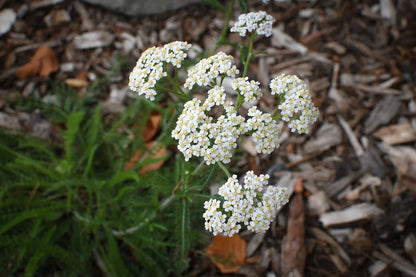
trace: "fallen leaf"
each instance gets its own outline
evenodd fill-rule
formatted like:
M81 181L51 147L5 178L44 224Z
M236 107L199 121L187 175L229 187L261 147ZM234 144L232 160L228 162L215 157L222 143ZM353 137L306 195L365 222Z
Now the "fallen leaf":
M161 158L167 154L167 150L166 147L155 141L151 141L145 144L145 149L141 148L137 149L137 150L129 161L125 164L125 170L129 170L138 162L142 163L148 160ZM145 165L141 168L139 172L141 175L146 176L147 173L161 168L164 163L164 160L160 160L158 161L152 162Z
M53 72L57 71L59 69L59 65L58 60L54 51L50 47L46 45L41 45L37 50L29 62L18 69L16 73L17 77L21 79L31 76L38 75L42 77L46 77Z
M290 215L288 221L288 226L287 233L283 239L282 244L282 257L281 264L282 276L286 276L290 275L297 276L304 276L304 272L306 260L305 231L305 212L302 194L296 194L290 202L289 205Z
M151 140L158 131L160 128L160 124L162 116L159 111L153 110L147 122L145 127L143 128L142 135L144 141L147 142Z
M206 253L214 264L218 267L221 272L225 274L229 273L233 273L239 270L243 265L245 261L246 255L246 242L239 235L235 235L231 237L225 236L214 236L213 243L206 249Z

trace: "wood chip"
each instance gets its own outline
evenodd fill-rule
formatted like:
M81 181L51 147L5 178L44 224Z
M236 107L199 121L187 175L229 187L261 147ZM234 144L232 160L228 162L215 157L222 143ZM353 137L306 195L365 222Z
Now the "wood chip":
M362 147L351 128L348 124L342 117L343 116L338 115L337 117L340 124L348 138L354 150L356 156L359 157L363 155L364 151Z
M307 53L308 49L303 45L294 40L292 37L282 31L278 28L273 28L272 33L272 35L271 44L276 47L281 47L296 51L303 55Z
M265 234L265 232L261 232L256 234L250 239L250 240L247 245L247 249L246 253L247 257L251 257L263 241Z
M410 276L415 277L416 277L416 266L412 264L408 261L403 258L393 250L391 249L386 245L380 242L379 246L380 250L384 253L376 252L375 251L374 256L382 261L390 264L400 271Z
M390 0L380 0L380 13L381 17L387 19L393 27L394 26L396 25L396 10L392 1Z
M37 1L32 1L30 4L30 9L33 10L43 8L54 5L64 2L64 0L39 0Z
M325 123L318 129L317 134L317 138L309 141L306 143L304 148L305 152L309 154L326 150L332 147L341 143L342 141L342 132L339 126L335 124L329 123Z
M404 248L407 254L412 258L414 263L416 264L416 237L414 233L410 233L406 238L404 242Z
M352 86L356 89L364 91L369 93L385 95L400 95L402 92L399 90L395 89L383 88L385 87L374 85L376 86L370 86L357 84L357 85Z
M369 270L371 277L376 277L391 276L388 271L388 266L386 263L379 260L378 260L370 266L368 270Z
M406 143L415 141L416 139L416 131L408 122L406 123L398 124L394 125L390 125L382 128L373 133L373 136L380 139L384 142L389 145L394 145Z
M337 181L332 183L325 187L325 191L329 198L334 196L344 189L353 182L364 174L366 170L359 170L361 171L355 172L338 180Z
M329 235L324 231L318 228L314 227L310 228L308 228L308 232L312 233L318 240L322 240L330 245L336 250L338 255L348 264L346 265L351 265L351 259L345 250Z
M16 14L13 9L5 9L1 11L0 12L0 36L8 32L15 22L17 17Z
M329 43L325 44L325 48L329 49L333 51L339 55L341 55L345 54L347 50L346 47L339 43L335 41L331 41L333 42L327 42Z
M377 80L377 76L373 75L354 74L346 73L342 73L340 76L340 84L343 86L353 86L357 84L369 83L373 82Z
M367 134L371 133L381 126L387 124L398 114L400 110L401 104L394 96L387 96L381 101L377 103L377 104L370 114L370 115L364 124L365 130L363 131Z
M388 158L390 159L398 171L399 176L401 175L410 177L416 180L416 151L414 147L402 146L390 146L383 143L379 143L378 146L382 151L388 154Z
M328 199L324 191L318 191L318 192L311 195L307 198L307 208L308 214L313 215L320 215L328 211L330 207Z
M331 212L324 214L320 215L320 220L324 227L336 226L337 225L347 224L363 220L367 220L377 215L384 213L384 211L380 209L375 205L366 203L359 203L361 204L356 204L349 207L343 210Z
M114 35L108 32L104 31L93 31L95 32L90 32L84 33L80 35L75 36L73 41L76 49L87 49L103 47L110 45L113 41L114 39Z

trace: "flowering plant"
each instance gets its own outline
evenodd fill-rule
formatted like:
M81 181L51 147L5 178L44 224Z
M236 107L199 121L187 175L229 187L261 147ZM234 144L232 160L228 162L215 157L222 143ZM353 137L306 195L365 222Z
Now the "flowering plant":
M160 47L152 47L143 52L129 77L129 85L132 90L152 101L160 91L167 91L176 95L185 102L171 136L178 141L177 147L187 161L192 158L202 158L200 166L217 164L225 173L229 179L220 188L217 196L205 202L204 207L205 228L215 235L219 234L231 236L239 232L243 223L250 231L259 232L267 230L278 211L289 199L285 188L268 185L269 175L256 175L251 171L247 172L241 186L236 175L231 175L224 164L230 163L240 137L251 136L256 144L256 152L269 154L279 146L279 136L285 122L289 129L300 134L307 133L309 128L319 117L319 110L314 106L306 84L295 75L279 75L270 82L271 94L277 97L278 104L273 113L262 111L255 105L262 96L259 82L250 79L246 76L249 63L254 56L253 50L254 38L258 35L271 36L274 19L264 11L241 14L231 30L243 37L248 35L249 39L248 53L242 60L244 67L241 75L234 62L233 56L220 52L203 59L187 70L187 79L181 85L178 80L178 71L191 46L188 42L175 41ZM196 85L207 91L204 99L193 98L193 89ZM225 78L231 78L232 89L238 96L234 99L228 94L224 85ZM247 118L243 117L241 111L245 102L253 106L248 109ZM160 80L166 78L170 87L162 86ZM218 107L222 114L214 115L213 107ZM174 67L175 75L171 76L170 66Z

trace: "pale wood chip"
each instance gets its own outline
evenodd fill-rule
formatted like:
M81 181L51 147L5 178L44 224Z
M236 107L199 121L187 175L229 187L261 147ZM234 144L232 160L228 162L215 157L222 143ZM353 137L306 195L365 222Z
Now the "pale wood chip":
M416 140L416 130L412 127L410 123L406 122L406 123L391 125L381 128L373 133L373 136L380 139L384 142L389 145L394 145L412 142Z
M384 211L378 208L376 205L367 203L359 203L361 204L356 204L347 208L343 210L330 212L320 216L320 220L325 228L327 227L339 225L346 224L363 220L367 220L377 215L384 213Z
M380 0L380 13L381 17L387 19L390 23L391 25L395 26L396 24L396 9L392 1L393 0Z
M290 36L282 31L278 28L273 28L272 33L272 37L271 44L276 47L282 47L299 52L302 55L307 53L308 49L303 45L299 43Z
M309 141L305 144L304 148L305 152L309 154L326 150L332 147L341 143L342 141L342 132L339 126L335 124L330 123L326 123L320 127L317 132L317 138Z
M340 124L348 138L352 147L353 147L355 153L358 158L364 154L364 150L355 135L348 123L341 117L343 116L338 115L337 117Z
M400 90L394 89L385 88L381 86L371 86L356 84L358 85L353 85L354 88L360 90L370 93L384 95L400 95L402 92Z
M113 41L115 37L114 36L114 35L108 32L104 31L93 31L91 32L87 32L80 35L75 36L73 41L76 49L87 49L103 47L110 45Z
M384 262L380 260L377 260L376 262L371 265L368 269L370 273L371 277L377 277L386 276L390 276L387 271L388 269L388 265Z

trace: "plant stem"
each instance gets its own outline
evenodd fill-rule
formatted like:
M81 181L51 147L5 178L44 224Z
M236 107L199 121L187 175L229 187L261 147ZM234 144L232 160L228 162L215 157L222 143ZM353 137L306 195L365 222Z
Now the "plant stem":
M252 57L252 52L253 48L254 40L256 33L257 32L252 32L251 35L250 39L250 43L248 52L246 60L244 63L244 68L243 75L242 77L244 78L246 76L248 67L250 60Z
M201 161L199 165L197 167L191 174L193 176L197 175L199 172L203 167L205 163L204 161Z
M217 162L218 166L222 169L228 178L232 177L231 176L230 172L228 170L224 165L222 162L218 161Z

